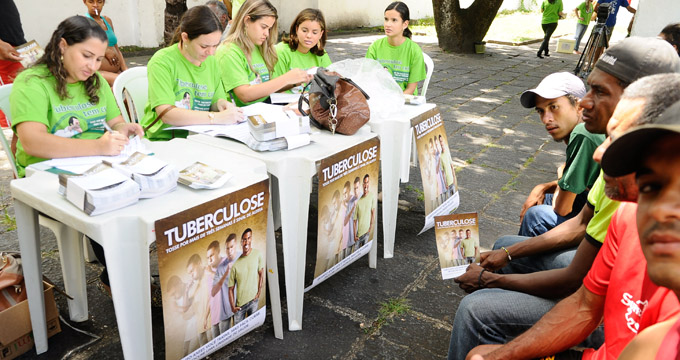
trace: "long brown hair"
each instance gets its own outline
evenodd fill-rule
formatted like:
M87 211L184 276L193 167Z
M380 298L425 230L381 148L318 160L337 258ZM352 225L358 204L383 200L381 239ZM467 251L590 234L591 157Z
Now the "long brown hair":
M256 45L251 41L247 34L245 19L248 18L250 22L254 22L263 17L271 16L276 19L265 42L261 45L260 50L266 66L271 73L278 59L274 46L276 42L278 34L278 16L276 8L267 0L247 0L241 7L233 20L227 37L224 43L233 43L239 47L244 53L249 66L254 73L257 73L252 64L252 58L251 53Z
M63 38L69 46L70 45L81 43L93 37L102 41L108 44L108 38L105 32L95 21L79 15L69 17L60 23L45 48L45 53L36 63L36 65L46 65L51 74L56 78L56 89L60 99L64 100L68 97L68 93L66 89L68 73L64 66L62 52L59 44ZM99 101L98 93L101 83L97 71L87 79L83 81L90 102L96 105Z
M323 32L318 44L311 48L310 52L317 56L322 56L326 53L324 49L327 38L326 26L324 17L321 11L317 9L307 8L300 12L295 19L290 28L290 35L282 40L287 43L292 51L296 51L299 44L299 40L297 36L297 29L304 21L313 21L318 22Z
M188 40L192 40L202 35L209 34L217 31L222 32L223 28L219 20L209 7L204 5L200 5L191 8L182 15L179 25L174 32L171 44L181 42L181 33L187 33Z

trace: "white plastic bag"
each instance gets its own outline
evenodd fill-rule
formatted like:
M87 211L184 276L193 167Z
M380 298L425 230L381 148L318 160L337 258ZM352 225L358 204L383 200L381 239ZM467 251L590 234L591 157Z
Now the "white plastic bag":
M359 85L370 97L368 102L372 117L374 116L383 118L401 111L405 102L402 90L390 74L378 61L372 59L362 58L360 59L351 59L345 60L331 64L327 69L331 71L335 71L345 77L349 78Z

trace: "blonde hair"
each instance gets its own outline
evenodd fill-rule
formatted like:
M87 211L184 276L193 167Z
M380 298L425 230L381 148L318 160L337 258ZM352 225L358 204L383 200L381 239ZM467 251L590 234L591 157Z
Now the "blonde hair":
M251 53L256 45L252 42L247 33L246 26L246 17L248 17L250 22L254 22L264 17L271 16L276 19L265 42L260 47L260 51L266 66L271 73L278 59L274 46L276 42L278 34L277 24L278 20L277 9L267 0L247 0L241 7L233 21L227 37L223 43L232 43L238 46L244 53L250 68L254 73L257 73L252 64L252 58Z

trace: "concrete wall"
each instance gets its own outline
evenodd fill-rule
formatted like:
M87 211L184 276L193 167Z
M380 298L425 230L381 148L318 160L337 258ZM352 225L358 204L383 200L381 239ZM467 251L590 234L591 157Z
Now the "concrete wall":
M111 0L106 3L103 13L112 19L120 45L134 45L146 47L154 47L162 43L165 0ZM271 0L279 13L279 29L287 31L295 17L301 9L308 7L321 9L324 13L329 28L352 28L366 26L377 26L383 24L383 10L391 1L357 0ZM27 40L35 39L38 43L44 46L59 23L66 17L86 14L86 7L80 0L62 1L40 1L14 0L21 15L23 27ZM411 18L415 19L433 16L431 1L405 0L411 10ZM206 0L187 0L187 6L191 7L205 3Z
M637 10L632 31L632 35L637 36L657 36L665 26L671 23L676 23L680 22L680 2L677 0L656 0L652 1L641 1Z

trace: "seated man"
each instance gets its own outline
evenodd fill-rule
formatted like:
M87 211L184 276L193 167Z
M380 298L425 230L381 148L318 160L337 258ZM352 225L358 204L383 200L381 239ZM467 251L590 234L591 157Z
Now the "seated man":
M605 135L589 133L581 122L581 111L578 104L587 92L581 79L570 73L560 72L546 76L535 89L527 90L521 95L520 102L526 108L535 108L547 131L555 141L567 144L566 161L557 180L537 185L532 191L525 202L520 214L520 236L537 236L548 231L566 220L575 216L579 213L586 202L588 192L599 175L600 167L592 158L593 151L604 141Z
M577 217L570 219L544 234L515 244L508 248L482 253L482 266L470 265L467 272L455 280L461 288L469 292L485 287L501 289L484 289L464 298L459 306L454 320L448 359L464 359L469 350L479 344L504 343L531 327L540 317L553 307L557 299L573 293L580 285L599 250L612 214L618 206L618 202L611 201L604 195L605 181L601 175L589 195L589 205L584 207ZM619 101L624 86L639 77L654 73L680 72L680 60L670 45L659 39L629 38L610 48L605 59L617 59L608 63L598 63L589 78L591 89L581 102L587 129L592 132L606 132L607 123L613 109ZM666 88L675 86L672 81L664 84L646 86L658 90L641 94L642 99L635 99L634 106L646 108L640 113L623 113L616 117L620 130L634 122L648 121L656 115L655 109L668 107L670 98L675 98L671 103L680 99L680 95ZM527 274L499 274L486 271L499 269L507 265L504 271L536 272ZM581 243L575 255L556 250L575 245L579 240ZM594 333L590 344L595 347L601 342ZM624 188L620 197L626 199L627 193ZM567 268L558 266L559 262L568 264ZM650 57L654 58L653 66L647 61ZM617 187L609 194L617 196ZM531 256L528 260L515 258Z
M637 172L637 184L640 190L638 199L637 224L641 248L647 263L647 274L655 284L670 288L680 300L680 252L677 245L680 241L680 101L666 111L655 125L648 125L626 134L613 142L603 158L603 168L609 175L618 176L633 172ZM640 332L629 344L620 355L619 359L678 359L680 354L680 323L677 317L654 325ZM635 151L631 151L631 143L635 144ZM630 159L622 163L618 159Z
M620 137L621 141L605 151L606 163L603 170L622 179L630 176L633 169L637 171L639 189L638 204L627 202L620 206L612 219L602 251L598 255L581 288L575 293L558 304L531 329L504 346L488 345L473 349L473 353L486 354L483 359L521 359L547 356L560 352L555 358L612 359L618 357L624 347L638 332L658 322L673 318L680 313L680 304L677 297L672 291L652 283L650 277L668 283L678 283L676 274L666 268L680 257L672 258L671 254L678 254L675 244L680 240L680 229L677 225L680 219L680 186L680 133L680 108L672 108L650 125L644 126ZM565 351L585 337L604 320L605 342L599 349L571 350ZM618 105L614 116L625 112L640 112L640 108L633 105L622 108ZM649 76L651 84L667 75L678 79L678 91L680 91L680 74ZM618 128L611 133L612 138L619 137L623 131ZM644 257L650 259L649 266Z

